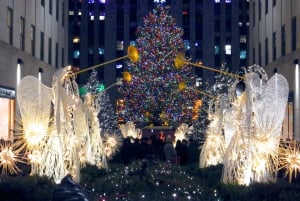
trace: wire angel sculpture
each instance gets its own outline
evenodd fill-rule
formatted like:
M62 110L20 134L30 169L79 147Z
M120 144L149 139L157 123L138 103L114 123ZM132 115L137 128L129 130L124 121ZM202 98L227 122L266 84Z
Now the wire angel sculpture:
M247 185L253 182L261 182L265 183L269 182L276 181L276 173L278 164L277 160L279 151L280 133L288 97L288 84L285 78L281 75L277 73L268 80L262 68L258 66L251 66L245 76L245 91L233 102L232 113L234 118L232 124L235 130L235 132L226 150L224 161L224 165L222 179L223 183L235 183ZM225 131L226 134L226 126Z

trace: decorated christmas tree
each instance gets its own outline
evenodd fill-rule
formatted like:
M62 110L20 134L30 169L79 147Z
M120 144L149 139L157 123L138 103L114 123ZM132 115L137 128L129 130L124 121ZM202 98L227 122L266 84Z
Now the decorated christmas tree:
M118 89L124 98L125 106L124 110L121 115L127 121L133 121L139 127L147 125L165 125L185 123L191 124L193 114L192 109L199 95L196 91L192 90L195 84L195 76L190 73L192 67L186 66L180 70L174 68L174 59L178 53L185 52L184 42L182 38L183 30L176 26L175 20L168 14L168 10L160 4L154 10L145 17L143 25L138 28L136 33L137 37L136 41L140 59L137 63L128 63L127 70L132 76L132 80L129 84L124 82Z
M103 133L103 135L108 135L112 134L119 135L121 138L121 132L118 126L118 124L117 117L112 105L108 94L104 91L100 93L98 99L100 107L100 111L98 116L101 130L101 133Z
M86 93L90 93L91 95L95 95L99 94L103 89L104 91L104 85L100 83L98 76L97 70L92 70L86 84L81 88L80 89L82 93L80 94L84 95Z

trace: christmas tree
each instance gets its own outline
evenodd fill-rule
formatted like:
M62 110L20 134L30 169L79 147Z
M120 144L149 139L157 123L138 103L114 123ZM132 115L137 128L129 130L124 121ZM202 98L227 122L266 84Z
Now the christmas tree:
M117 135L121 137L121 132L118 126L118 123L116 113L112 105L108 94L104 91L100 93L98 99L100 107L100 111L98 115L101 131L102 134L103 132L103 135L109 135L113 134Z
M198 98L198 93L192 89L194 86L196 77L190 73L191 67L186 66L180 70L174 68L174 59L178 53L185 52L184 42L182 38L183 32L181 28L177 27L174 19L169 15L167 9L160 4L156 8L145 17L143 25L137 28L137 48L141 59L136 63L128 63L127 70L132 76L132 81L129 83L123 83L119 88L120 93L124 96L125 108L121 115L126 121L133 121L139 127L151 124L158 125L167 125L173 123L177 125L181 123L191 124L193 114L192 110L195 102Z
M94 96L98 94L104 89L104 85L100 83L98 76L98 71L93 69L91 72L86 84L81 88L83 93L81 94L89 93Z

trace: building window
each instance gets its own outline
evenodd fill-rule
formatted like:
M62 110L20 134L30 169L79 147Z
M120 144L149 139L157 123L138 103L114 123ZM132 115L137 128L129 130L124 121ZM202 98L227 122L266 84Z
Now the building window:
M252 55L253 64L257 63L256 62L255 56L256 58L255 52L256 54L255 48L253 48L252 51L253 57Z
M215 3L220 3L220 0L215 0Z
M65 4L66 3L62 2L62 24L63 28L65 24L65 18L64 20L65 14L64 16L65 10Z
M25 19L26 18L22 17L20 19L20 49L24 51L25 49Z
M58 21L59 17L59 0L56 0L56 21Z
M117 50L124 50L124 41L117 41Z
M55 46L55 65L57 69L58 67L58 43L56 43Z
M64 48L62 48L62 57L61 62L62 60L62 66L64 66L65 65L64 54L65 56L64 52Z
M80 41L80 37L78 36L74 36L72 40L73 43L79 43Z
M0 89L0 109L1 113L0 122L0 138L4 140L11 140L14 138L13 134L14 129L15 110L16 112L15 103L15 91L11 89L1 88Z
M270 0L265 0L265 12L267 15L268 11L268 1Z
M52 0L49 0L49 14L52 15L53 4Z
M297 40L297 30L296 17L293 17L291 23L291 30L292 28L291 33L292 37L291 38L291 43L292 51L295 51L296 50Z
M259 62L258 60L260 67L262 62L261 63L262 58L261 60L262 57L261 52L261 43L259 43L259 48L258 52L259 50L258 55L259 59L258 57Z
M261 20L261 0L259 0L259 6L258 11L259 13L258 12L259 16L259 20Z
M231 55L231 45L227 44L225 46L225 54L227 55Z
M44 60L44 33L42 32L40 32L40 60L44 61L42 60Z
M8 7L7 10L7 26L9 31L9 35L7 36L9 36L8 40L10 45L13 45L13 11L12 9Z
M52 40L50 37L48 40L48 64L52 65Z
M277 52L276 43L276 32L273 32L272 43L273 49L272 47L273 51L273 61L277 60L276 59L276 50Z
M41 4L44 8L45 4L45 0L41 0Z
M256 13L255 9L256 11L255 2L253 2L253 20L252 18L253 24L253 28L255 25L255 19L256 15L255 17Z
M265 65L267 65L269 63L268 58L269 54L268 49L268 38L266 38L265 41Z
M240 35L240 43L246 43L247 42L247 38L246 35Z
M246 53L247 54L246 51L247 50L241 50L240 53L240 59L246 59L246 55L247 57Z
M273 6L277 5L276 4L276 0L273 0Z
M32 24L30 28L30 32L31 46L31 52L32 56L35 56L35 37L36 39L35 35L36 31L35 30L35 26L33 25Z
M284 24L281 28L281 56L284 56L285 54L286 45L285 40L286 39L285 32L285 26Z
M215 55L218 54L220 54L220 49L219 45L215 45L214 47L214 51Z
M102 47L98 48L98 51L99 55L104 55L104 48L103 47L101 48Z

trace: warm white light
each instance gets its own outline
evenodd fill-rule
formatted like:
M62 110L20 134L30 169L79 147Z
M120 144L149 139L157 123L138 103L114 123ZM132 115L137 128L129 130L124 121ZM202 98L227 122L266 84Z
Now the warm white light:
M16 86L18 86L20 82L21 78L21 64L18 63L17 65L16 80Z

